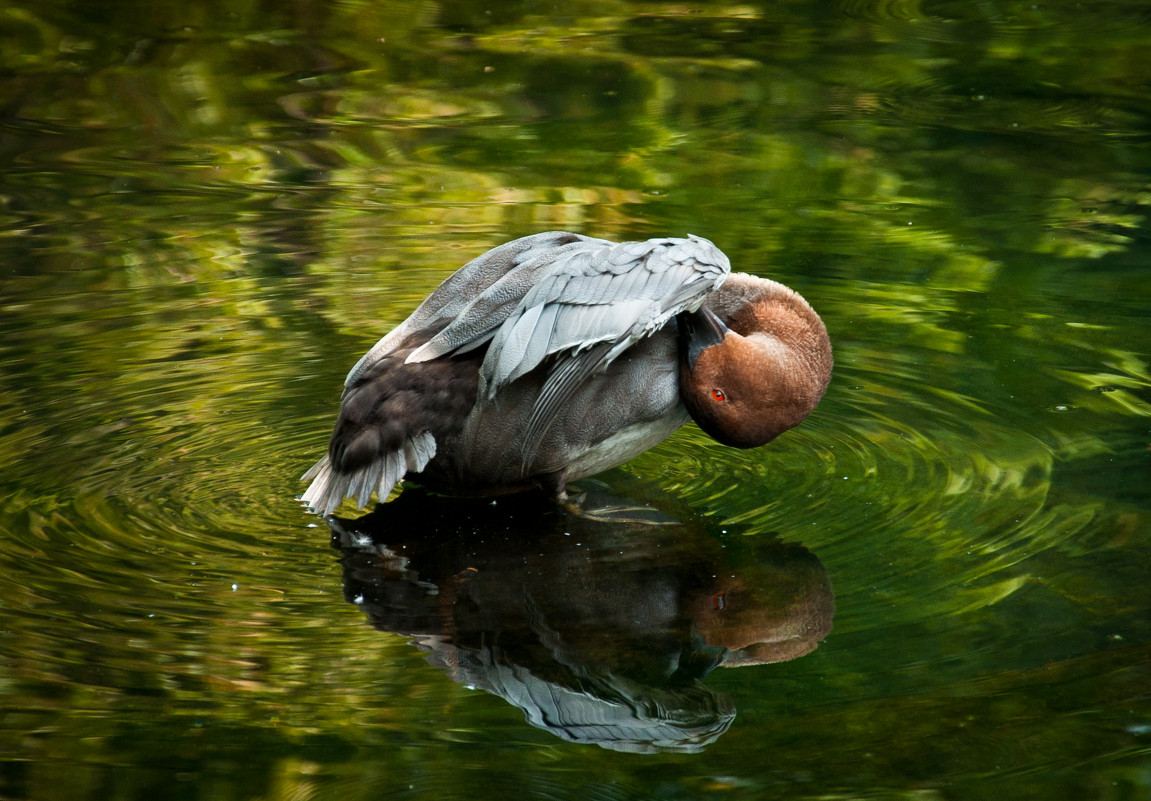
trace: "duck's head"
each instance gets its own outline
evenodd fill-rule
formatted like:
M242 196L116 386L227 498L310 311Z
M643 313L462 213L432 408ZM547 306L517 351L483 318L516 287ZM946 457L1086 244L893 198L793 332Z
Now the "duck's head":
M820 400L830 380L832 361L831 348L823 322L800 295L775 282L743 276L757 283L755 292L742 291L715 304L716 312L707 307L679 316L680 397L697 425L722 444L743 448L762 446L805 419Z

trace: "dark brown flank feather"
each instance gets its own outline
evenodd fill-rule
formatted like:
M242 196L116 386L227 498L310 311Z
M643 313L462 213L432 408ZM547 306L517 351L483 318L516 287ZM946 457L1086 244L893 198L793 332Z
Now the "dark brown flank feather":
M423 432L431 432L438 442L449 441L457 436L477 400L479 368L487 348L480 348L460 356L436 359L428 362L405 364L406 356L436 333L435 329L426 329L413 334L398 348L367 370L344 394L338 419L329 445L329 457L337 471L348 473L367 466L387 452L400 450L406 440Z

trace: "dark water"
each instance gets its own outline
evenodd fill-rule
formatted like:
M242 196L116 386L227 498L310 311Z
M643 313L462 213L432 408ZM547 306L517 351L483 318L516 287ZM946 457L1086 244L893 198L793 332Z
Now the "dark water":
M1151 796L1151 303L1151 13L1143 2L503 3L60 3L0 4L0 644L0 797L14 799L755 798L1146 798ZM323 452L345 371L458 264L503 240L552 227L619 239L692 233L714 239L738 269L777 278L801 291L824 316L836 349L836 379L815 415L766 450L722 448L692 427L589 486L679 525L594 525L522 498L476 505L409 494L368 518L328 527L297 508L298 476Z

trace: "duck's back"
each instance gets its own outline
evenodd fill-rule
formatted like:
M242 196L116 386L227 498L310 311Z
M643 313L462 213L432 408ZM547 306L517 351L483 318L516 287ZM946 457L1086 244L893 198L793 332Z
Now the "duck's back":
M464 265L440 284L408 318L378 341L354 366L345 378L345 387L350 386L368 367L394 350L415 334L424 333L424 344L454 321L467 317L474 322L471 330L487 334L503 322L527 293L543 276L565 248L575 245L585 248L612 246L610 242L567 232L553 231L520 238L491 249Z

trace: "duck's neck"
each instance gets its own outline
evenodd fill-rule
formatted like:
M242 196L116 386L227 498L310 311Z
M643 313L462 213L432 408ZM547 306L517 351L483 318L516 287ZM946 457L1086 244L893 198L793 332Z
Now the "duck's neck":
M792 356L807 366L813 373L828 374L831 368L831 347L823 322L802 296L778 282L741 273L733 273L719 290L710 296L706 306L732 330L744 337L766 336L774 339L785 346Z

